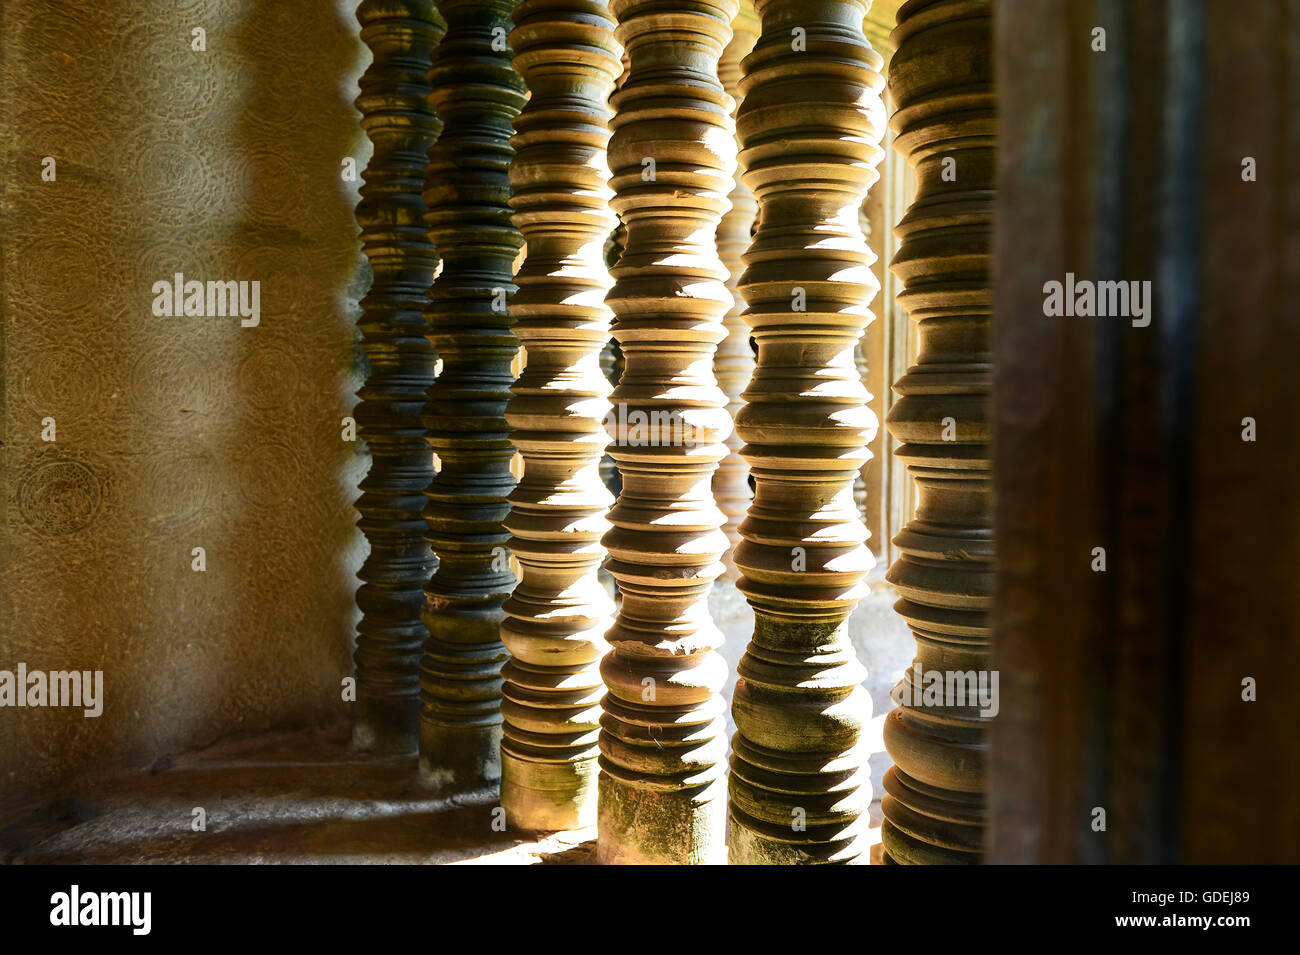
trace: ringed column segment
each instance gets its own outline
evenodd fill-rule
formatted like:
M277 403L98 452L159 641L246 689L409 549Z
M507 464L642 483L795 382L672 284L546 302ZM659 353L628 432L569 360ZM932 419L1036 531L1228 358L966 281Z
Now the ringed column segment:
M896 230L901 244L890 266L904 287L898 301L916 324L919 347L916 361L893 387L899 398L887 418L890 433L902 443L897 452L917 482L918 504L914 517L893 540L902 553L887 575L900 597L894 608L907 622L918 644L915 662L893 693L897 705L884 722L884 742L895 764L884 776L882 844L887 863L978 863L986 841L985 781L988 719L974 700L925 701L924 685L932 672L988 672L994 571L989 418L992 294L990 278L996 149L996 115L992 81L991 10L986 0L913 0L900 8L890 75L897 145L917 171L917 195Z
M427 69L445 28L432 0L363 0L357 11L362 38L374 57L362 78L356 105L374 152L365 170L356 217L374 280L361 302L360 345L370 367L354 413L358 433L370 452L372 462L356 506L370 551L359 573L358 606L361 612L354 657L357 681L352 730L353 743L358 749L387 754L415 752L419 742L418 664L427 632L420 616L424 585L436 563L423 532L424 492L435 474L420 415L426 391L435 379L436 354L427 338L421 309L437 266L437 252L425 233L423 192L426 151L437 139L442 124L428 102Z
M848 634L847 619L865 590L863 580L874 563L852 489L878 425L854 358L855 345L872 316L867 306L878 290L858 214L883 154L882 60L863 35L866 0L755 0L763 32L745 63L738 123L745 177L759 203L759 228L746 256L740 290L758 350L757 367L736 422L756 487L734 558L742 576L737 583L755 612L755 630L739 668L731 712L738 731L733 738L730 783L730 860L735 864L865 862L866 811L872 794L861 734L870 714L870 700Z
M710 487L731 425L713 370L714 351L726 333L721 319L732 302L714 239L731 187L736 154L730 100L718 80L717 67L739 5L737 0L613 0L618 38L629 54L630 71L613 100L616 111L609 153L615 208L626 228L626 242L607 301L615 313L614 333L626 362L613 396L615 441L610 448L623 482L604 541L622 598L601 671L607 690L601 715L597 858L604 863L721 863L725 857L723 784L725 663L716 650L722 639L708 612L707 597L728 545Z
M758 205L738 165L729 199L730 207L723 217L718 230L717 247L719 255L728 272L727 286L733 297L733 304L724 317L726 336L718 347L714 363L718 381L728 400L728 412L734 419L743 405L742 394L752 375L755 365L748 327L741 316L744 306L738 287L744 265L743 254L748 249ZM714 496L726 519L724 527L730 546L724 558L724 578L734 580L738 575L734 563L734 549L740 542L739 527L752 496L749 484L749 468L739 453L743 442L734 429L726 442L729 451L712 479ZM759 22L751 0L742 0L740 10L732 24L733 34L719 62L719 78L738 107L742 60L752 49L758 37Z
M512 123L526 100L523 81L512 67L508 36L513 0L437 0L448 29L428 74L432 105L446 126L428 155L425 198L429 234L442 256L443 266L428 295L429 338L444 362L439 377L429 390L423 416L429 442L442 464L428 491L425 512L429 542L440 563L426 586L422 615L429 633L420 667L420 769L423 780L437 792L450 793L491 785L500 779L501 669L507 653L500 640L502 604L515 585L503 522L509 510L507 498L516 483L509 467L514 453L505 416L517 342L511 331L508 298L514 293L513 264L524 240L511 220L509 202Z
M504 668L501 803L510 826L528 830L571 830L595 824L601 658L607 647L603 635L612 622L613 603L597 576L611 496L600 477L610 387L599 362L613 316L603 299L612 282L603 258L604 244L614 226L606 151L610 134L608 98L623 67L606 0L524 0L514 12L514 65L531 94L515 125L511 171L513 220L525 238L528 254L516 277L518 290L511 303L515 332L527 352L527 364L514 385L505 415L524 463L522 479L510 497L509 545L521 568L521 580L505 604L500 638L511 655Z

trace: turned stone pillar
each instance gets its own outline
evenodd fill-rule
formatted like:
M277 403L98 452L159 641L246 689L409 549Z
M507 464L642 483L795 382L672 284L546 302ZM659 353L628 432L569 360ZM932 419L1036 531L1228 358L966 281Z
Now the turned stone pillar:
M476 788L500 779L501 668L507 654L500 640L501 606L514 585L503 523L515 481L510 469L513 452L505 415L517 346L506 304L514 290L512 265L523 243L509 208L512 123L525 101L524 83L511 66L511 51L504 40L511 25L512 0L438 0L448 30L428 74L432 105L446 126L428 155L425 198L430 236L442 257L442 270L429 292L429 337L444 362L424 408L424 425L442 466L428 490L425 512L429 541L440 562L426 586L422 615L429 633L420 667L420 770L424 780L440 793Z
M612 387L617 385L622 369L622 355L616 341L610 338L601 351L600 362L602 373ZM625 237L625 230L621 223L617 223L608 238L605 247L605 263L608 270L617 264L623 250ZM621 483L615 463L607 448L601 459L600 470L602 482L612 495L617 496Z
M435 473L420 417L425 391L433 383L436 355L426 336L421 309L438 260L422 222L425 155L442 126L429 103L425 74L444 27L432 0L363 0L357 12L362 38L373 54L373 62L362 77L356 105L373 148L355 216L374 279L362 302L361 347L370 365L354 414L359 434L371 454L371 469L361 484L357 507L370 552L358 575L363 582L356 599L363 616L358 626L355 657L357 693L353 714L353 743L360 749L384 753L415 752L418 742L418 662L427 632L419 616L423 586L436 562L423 534L423 493Z
M864 590L863 580L873 563L852 489L877 425L853 354L870 316L867 306L877 290L858 213L883 152L882 60L862 35L866 0L756 0L763 33L746 61L738 123L745 177L759 201L759 229L746 256L740 289L758 350L757 367L736 422L756 487L734 559L742 575L737 584L755 611L755 633L739 666L732 711L738 733L732 738L730 859L735 864L863 862L871 786L860 734L871 709L846 622Z
M952 671L987 675L994 558L988 408L990 381L991 259L996 133L990 45L991 13L986 0L913 0L900 8L890 73L897 147L916 169L917 195L896 229L901 243L890 267L904 286L898 300L918 329L917 360L893 387L899 397L886 421L918 490L916 514L893 540L901 555L886 575L900 597L894 608L907 622L917 641L917 658L893 693L898 705L884 722L884 742L895 764L884 776L882 839L885 861L893 863L978 863L985 841L985 765L988 722L978 699L938 698L926 688Z
M600 360L601 372L611 387L616 385L621 372L621 356L615 342L611 339L601 351ZM612 496L616 496L621 484L617 468L607 449L600 461L600 474L602 483ZM607 254L606 259L607 267L617 261L618 254ZM612 251L616 253L620 251L616 245Z
M601 718L597 856L601 862L711 863L724 861L724 706L719 694L727 667L715 649L722 637L709 616L706 599L728 544L710 486L731 423L712 367L730 298L715 247L715 232L731 191L735 149L730 100L717 78L717 65L737 10L737 0L613 0L619 38L630 58L630 73L613 100L616 110L609 153L616 208L628 232L608 301L615 314L614 333L626 362L613 396L618 432L611 449L623 482L604 541L622 598L601 671L607 689Z
M515 65L531 94L515 125L511 207L528 249L510 308L528 359L505 413L523 462L523 477L510 498L510 547L522 569L519 584L505 604L501 638L511 656L504 668L501 805L511 826L529 830L561 830L594 825L601 681L598 668L614 606L596 574L604 553L600 543L612 498L600 478L610 386L600 367L600 354L609 337L611 314L603 299L612 282L603 259L604 243L614 224L606 161L610 93L622 66L605 0L525 0L516 8L511 36Z
M718 228L717 243L718 254L728 272L727 286L733 297L733 303L723 320L727 335L718 347L714 364L719 385L727 396L729 414L734 418L743 404L741 396L752 375L755 363L748 328L741 316L744 303L737 290L743 266L743 255L749 246L757 204L738 167L729 199L730 205ZM748 467L739 452L743 442L734 430L726 441L728 452L713 478L713 495L726 519L724 527L730 546L724 558L724 579L735 579L734 549L740 542L739 527L751 498ZM741 9L732 25L733 35L722 55L718 69L720 81L738 106L742 59L752 50L758 36L759 25L751 0L742 0Z

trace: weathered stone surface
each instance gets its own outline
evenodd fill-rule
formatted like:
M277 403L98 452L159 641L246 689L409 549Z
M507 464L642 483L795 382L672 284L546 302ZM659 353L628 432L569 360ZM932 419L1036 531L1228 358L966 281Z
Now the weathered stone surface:
M999 149L993 261L993 379L995 524L998 547L993 663L1001 673L1003 705L990 731L988 860L997 864L1294 864L1300 861L1300 695L1294 688L1300 665L1300 500L1295 489L1300 467L1300 320L1300 3L1111 4L1079 0L1047 17L1035 0L1002 0L994 5ZM1142 316L1047 317L1043 284L1065 281L1068 271L1085 280L1151 283ZM1106 53L1080 52L1079 38L1103 22L1108 28ZM1105 831L1094 829L1098 807L1106 810Z
M447 798L432 797L416 780L414 755L384 756L360 753L347 744L347 730L341 720L319 731L276 733L228 740L201 750L167 756L150 770L115 773L46 793L39 802L11 800L0 803L0 864L585 864L591 860L594 827L536 839L501 823L494 786ZM196 831L196 809L203 809L203 829Z

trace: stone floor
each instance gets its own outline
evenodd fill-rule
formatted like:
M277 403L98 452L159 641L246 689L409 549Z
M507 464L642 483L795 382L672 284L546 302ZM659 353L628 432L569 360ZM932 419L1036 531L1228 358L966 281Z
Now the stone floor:
M311 732L270 734L231 741L159 761L147 772L124 772L48 794L38 803L0 802L0 863L275 863L582 864L591 859L595 830L555 834L542 839L493 828L496 792L487 790L448 801L430 798L417 784L414 757L372 757L352 750L347 725ZM850 618L850 636L868 674L866 685L873 701L873 714L863 735L876 801L871 804L871 845L879 844L881 776L889 763L881 738L881 723L892 704L888 692L910 661L915 646L906 627L891 608L895 595L878 580ZM731 675L721 695L729 702L738 662L753 626L752 612L732 583L718 582L710 596L710 611L726 639L721 650ZM194 830L198 808L206 818L206 830Z
M591 861L595 830L555 834L541 839L493 828L496 792L488 790L452 800L435 800L420 791L415 779L414 758L371 757L351 750L345 725L314 733L280 733L233 741L161 761L149 771L119 774L58 793L39 804L0 804L0 861L19 864L253 863L584 864ZM199 808L206 818L206 831L194 830ZM873 825L878 826L878 805L873 805Z

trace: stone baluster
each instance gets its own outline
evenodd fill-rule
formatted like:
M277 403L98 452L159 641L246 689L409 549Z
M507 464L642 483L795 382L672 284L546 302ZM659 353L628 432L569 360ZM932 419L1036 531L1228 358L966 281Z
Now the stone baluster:
M886 418L891 434L902 443L897 453L917 481L917 512L893 541L901 553L886 576L901 597L895 606L915 634L918 652L914 665L894 691L897 706L885 719L884 740L895 765L886 772L882 838L885 861L896 863L976 863L984 846L986 718L975 700L927 699L924 690L932 672L987 672L994 561L988 407L990 383L991 256L995 173L996 125L991 67L991 12L986 0L914 0L900 8L889 86L897 108L892 120L898 147L915 167L918 193L896 230L901 244L890 266L904 287L898 301L917 325L919 347L916 361L893 387L899 398Z
M622 355L616 341L611 338L602 350L600 360L602 372L612 387L618 384L622 369ZM616 265L625 245L625 229L619 222L608 236L605 248L605 260L607 269L611 269ZM602 482L615 497L621 486L621 481L615 464L607 449L602 457L600 471Z
M867 482L867 475L872 463L869 459L854 477L853 495L856 509L865 522L868 518L867 507L868 503ZM860 339L854 350L855 365L866 388L867 386L869 366L866 352L864 348L864 339ZM872 397L868 387L868 401ZM873 571L875 567L875 559L873 555ZM874 255L869 257L874 261Z
M748 327L740 316L745 303L737 291L743 264L743 254L748 249L757 206L752 192L744 181L741 168L737 168L733 187L729 196L730 208L724 215L718 230L717 247L719 256L728 271L727 285L733 296L733 304L724 318L727 337L719 344L714 363L719 385L728 397L728 412L734 417L743 405L741 396L753 373L754 360ZM726 579L735 579L734 549L740 542L739 527L751 498L748 467L739 452L743 442L734 430L726 442L729 450L713 477L713 494L726 519L724 529L729 541L729 549L724 558ZM738 106L741 62L754 46L758 36L758 20L750 0L743 0L740 11L732 25L733 35L719 62L719 79Z
M742 576L737 584L755 611L755 632L738 669L732 712L738 732L733 738L730 783L730 859L735 864L863 862L871 787L861 733L871 711L846 625L873 562L852 490L877 424L853 354L870 316L867 306L878 290L858 213L883 153L882 60L862 34L867 0L755 0L763 33L746 61L738 123L745 175L759 202L759 229L747 253L740 288L758 350L757 367L737 422L756 487L735 559Z
M724 706L719 694L727 669L716 649L722 636L708 614L707 597L728 545L710 487L731 423L713 373L714 350L726 333L721 320L731 302L714 239L731 187L736 154L730 101L717 78L717 64L730 34L738 0L613 0L619 38L630 58L630 72L614 100L616 111L609 154L616 208L628 232L608 301L616 317L614 331L626 363L613 397L618 424L611 449L623 482L604 542L622 599L601 670L607 689L601 719L597 857L600 862L715 863L725 859L725 804L723 800Z
M610 208L606 149L610 133L608 98L622 66L606 0L523 0L514 12L514 66L526 82L531 97L515 124L511 206L528 250L511 304L515 332L529 357L505 414L524 464L523 477L511 497L510 547L521 568L521 581L505 604L501 638L511 656L504 669L501 803L510 826L528 830L574 829L595 824L599 713L603 684L598 670L614 606L596 574L604 554L600 544L612 498L600 479L599 465L608 437L604 426L611 387L600 368L600 354L609 337L611 314L603 299L612 282L603 258L604 244L616 221Z
M515 482L511 472L512 447L505 415L517 342L509 327L508 298L514 291L512 265L523 241L511 220L509 203L512 123L525 101L524 84L513 68L507 39L513 0L437 0L448 29L429 72L432 105L446 126L428 155L425 198L429 234L442 256L443 268L428 294L429 337L444 362L424 408L424 425L442 467L426 493L428 538L440 564L426 585L423 618L429 633L420 667L420 768L423 779L437 791L452 792L489 785L500 778L501 668L507 654L500 640L501 606L514 585L503 524Z
M362 613L357 632L355 660L357 682L352 737L357 748L384 753L414 752L418 744L418 663L427 632L419 614L423 587L436 562L423 534L424 492L435 473L420 417L426 391L435 379L436 354L427 338L421 309L437 265L437 252L425 233L423 192L425 156L442 127L429 102L425 72L445 28L432 0L363 0L357 11L362 37L374 59L362 77L356 105L373 148L355 216L374 279L361 303L360 344L370 366L354 415L359 435L371 454L371 467L360 486L359 523L371 549L360 571L357 604Z
M600 476L603 485L610 491L611 495L616 495L619 487L617 469L612 457L606 451L602 455L600 465ZM602 350L600 356L600 366L602 374L611 387L616 383L616 346L611 339ZM606 256L607 264L610 260L610 256Z

